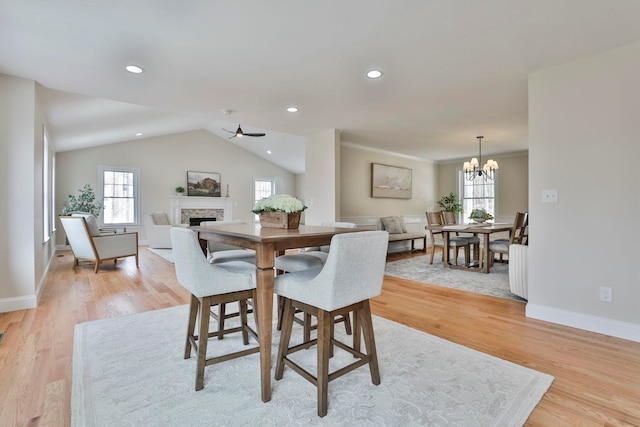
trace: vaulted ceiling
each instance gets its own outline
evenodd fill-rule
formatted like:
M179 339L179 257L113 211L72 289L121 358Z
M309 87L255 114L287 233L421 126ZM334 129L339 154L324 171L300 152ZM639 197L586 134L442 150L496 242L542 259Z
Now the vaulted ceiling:
M339 129L345 142L434 161L470 157L477 153L477 135L484 135L483 150L487 155L527 150L527 75L532 71L640 41L640 2L628 0L328 0L315 2L295 0L192 0L80 1L0 0L0 73L32 79L44 87L41 98L50 123L49 131L58 151L130 140L138 133L145 137L204 128L226 139L240 122L245 132L266 132L263 138L235 138L231 140L295 172L303 172L304 138L326 129ZM123 70L126 64L140 65L145 71L137 76ZM376 68L384 73L376 81L365 77L366 71ZM285 111L288 106L299 107L297 114Z

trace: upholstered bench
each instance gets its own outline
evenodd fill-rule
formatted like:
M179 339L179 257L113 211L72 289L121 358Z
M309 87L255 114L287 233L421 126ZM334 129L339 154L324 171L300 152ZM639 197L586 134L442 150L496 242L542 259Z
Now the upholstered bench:
M423 240L423 248L418 250L426 252L426 234L422 232L408 232L403 219L401 216L391 216L389 217L383 217L380 219L381 223L381 229L387 231L389 234L389 242L411 241L411 251L415 251L415 240Z

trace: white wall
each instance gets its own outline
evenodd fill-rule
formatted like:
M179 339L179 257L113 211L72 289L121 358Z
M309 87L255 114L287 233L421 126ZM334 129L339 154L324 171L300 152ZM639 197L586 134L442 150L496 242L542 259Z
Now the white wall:
M69 194L74 194L86 183L91 184L95 191L97 187L97 165L123 166L140 168L140 208L141 214L158 211L170 212L170 197L175 195L174 189L178 186L187 187L186 180L187 171L217 172L221 174L222 196L226 195L227 183L229 187L229 196L234 200L233 219L253 221L253 177L275 177L277 193L296 194L296 179L295 175L207 131L202 130L142 139L90 148L57 153L57 169L56 208L58 213ZM64 244L64 234L60 225L57 240L58 244ZM140 233L139 238L142 242L147 240L143 228L131 229Z
M640 115L640 43L628 46L534 73L529 77L529 152L530 264L528 316L640 341L640 270L637 263L640 210L636 169L640 153L638 119ZM558 189L559 203L542 203L541 194L543 189ZM600 286L611 287L614 300L610 303L598 301Z
M425 212L429 206L433 206L439 197L436 193L437 184L436 165L429 163L360 148L351 144L341 144L341 217L411 215L425 216ZM412 169L412 199L371 198L371 163L384 164Z
M44 117L36 99L36 86L35 81L0 74L0 183L0 237L0 312L31 308L36 306L39 291L51 258L53 242L43 243L42 208L42 127L44 123Z
M499 164L496 194L496 222L508 222L514 220L516 212L528 212L528 152L492 156ZM438 164L438 172L437 177L439 198L452 192L457 195L457 172L462 166L464 160ZM439 209L436 204L432 208ZM470 213L465 213L466 217Z
M335 129L330 129L311 136L307 139L305 147L305 170L304 187L302 191L302 199L308 208L305 212L305 224L319 224L324 221L334 221L339 215L340 191L338 186L340 182L339 177L340 153L339 149L340 139L339 134Z

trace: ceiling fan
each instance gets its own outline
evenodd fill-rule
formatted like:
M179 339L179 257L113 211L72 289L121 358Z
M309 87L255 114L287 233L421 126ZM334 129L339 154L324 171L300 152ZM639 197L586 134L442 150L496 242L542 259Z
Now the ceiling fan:
M264 133L246 133L242 131L240 124L239 123L237 130L234 132L223 128L224 131L228 132L233 134L234 135L228 138L231 139L237 137L247 136L254 137L261 137L267 135Z

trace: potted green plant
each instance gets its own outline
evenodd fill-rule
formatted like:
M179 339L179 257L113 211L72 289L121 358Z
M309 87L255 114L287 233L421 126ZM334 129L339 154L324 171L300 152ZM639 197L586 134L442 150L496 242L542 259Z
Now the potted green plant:
M485 222L485 221L494 219L494 217L484 209L483 208L479 208L477 209L473 209L469 217L469 219L473 220L474 222L481 223Z
M179 186L175 188L176 195L181 196L182 196L185 191L185 188L181 186Z
M95 193L89 184L85 184L83 188L78 189L79 194L77 196L69 195L67 200L63 205L61 209L61 215L68 215L75 212L83 212L90 213L96 217L99 216L104 206L102 201L95 201Z
M252 210L253 213L260 215L261 226L269 228L298 228L301 214L307 207L298 199L292 196L285 194L277 194L257 201Z
M463 212L462 205L456 195L452 192L447 196L442 196L437 202L438 206L444 211L449 212L459 213Z

